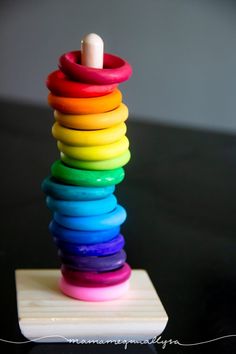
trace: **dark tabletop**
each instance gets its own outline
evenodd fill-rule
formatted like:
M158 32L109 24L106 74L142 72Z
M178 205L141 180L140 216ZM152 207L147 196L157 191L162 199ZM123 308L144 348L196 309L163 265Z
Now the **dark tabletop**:
M143 268L147 270L169 316L169 322L161 338L176 340L182 343L196 343L231 334L236 334L236 242L235 238L236 222L236 136L181 128L163 125L138 122L130 117L128 123L128 135L131 145L132 159L126 169L126 179L116 188L116 194L120 203L125 206L129 217L123 227L128 261L133 268ZM49 174L50 166L58 156L55 142L50 133L54 118L50 109L2 101L0 124L1 165L0 180L1 226L0 249L1 275L1 309L0 338L15 341L25 340L18 329L14 272L15 268L54 268L59 267L57 252L48 230L50 215L44 201L44 196L40 188L41 181ZM8 344L0 342L0 349L20 353L112 353L124 352L124 348L112 346L82 346L67 344ZM236 338L231 337L196 347L184 347L174 344L168 345L164 351L158 344L155 348L135 345L130 345L126 353L182 353L236 353Z

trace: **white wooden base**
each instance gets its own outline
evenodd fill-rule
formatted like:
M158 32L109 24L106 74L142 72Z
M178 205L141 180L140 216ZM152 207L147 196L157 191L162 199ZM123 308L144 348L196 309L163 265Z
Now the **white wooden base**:
M130 282L130 289L123 297L116 300L101 302L86 302L73 299L66 296L61 293L58 287L58 282L60 275L60 270L33 270L16 270L16 278L17 300L19 324L22 334L28 339L33 341L50 342L67 342L72 339L77 341L86 340L117 340L121 339L132 340L141 340L150 339L161 334L167 324L168 318L161 302L149 277L145 270L133 270ZM40 340L37 339L41 337L45 337Z

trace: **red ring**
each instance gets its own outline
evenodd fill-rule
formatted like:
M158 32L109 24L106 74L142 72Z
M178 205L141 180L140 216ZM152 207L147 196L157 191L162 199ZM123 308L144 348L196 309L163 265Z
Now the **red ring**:
M54 94L58 96L67 97L77 98L82 97L87 98L92 97L96 97L105 95L114 91L118 84L101 85L94 85L73 81L68 78L62 71L56 70L48 75L46 82L48 89Z
M60 57L59 62L59 68L68 76L75 80L96 84L104 85L105 84L117 84L121 82L125 81L129 79L132 73L132 69L129 63L121 58L112 54L104 53L104 68L100 69L88 67L80 64L81 60L81 51L73 51L65 54Z
M119 284L130 278L131 272L131 268L126 262L122 267L113 271L103 272L90 272L74 270L65 265L62 265L61 270L62 274L67 281L68 282L74 285L80 286L93 287L104 287Z

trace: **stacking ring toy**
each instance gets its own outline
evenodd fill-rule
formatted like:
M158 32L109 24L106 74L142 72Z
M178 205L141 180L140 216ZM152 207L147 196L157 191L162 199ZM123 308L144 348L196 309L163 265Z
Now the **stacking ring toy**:
M125 152L129 147L129 139L124 135L121 139L113 143L104 145L94 146L73 146L67 145L58 140L57 145L60 152L62 152L68 156L75 159L89 161L96 161L110 159L118 156Z
M88 287L76 286L69 283L62 276L59 283L60 290L66 295L73 298L85 301L106 301L113 300L120 297L128 291L129 287L129 279L122 283L110 286L104 287Z
M75 114L82 114L101 113L113 110L120 105L122 100L122 96L121 92L117 88L113 92L103 96L88 98L76 98L56 96L49 92L48 98L48 102L51 107L64 113Z
M127 120L128 116L128 110L127 106L122 102L116 109L104 113L79 115L64 114L59 111L55 110L54 113L54 118L62 125L69 128L87 130L91 130L108 128L123 122Z
M119 83L125 81L129 79L132 73L132 69L129 63L121 58L117 56L110 54L104 53L104 68L100 69L88 67L80 64L81 60L81 51L73 51L65 54L60 57L59 62L59 68L67 75L73 79L79 81L86 82L94 84L106 84Z
M131 274L131 268L126 262L122 267L110 272L109 271L105 272L87 272L77 271L70 268L65 265L61 265L61 270L62 274L66 280L73 285L91 287L101 287L113 285L121 283L129 279Z
M66 228L60 225L53 220L52 220L50 224L49 225L49 229L53 236L57 238L61 241L70 242L68 243L85 244L93 244L97 243L106 242L113 239L115 237L119 235L120 231L120 226L117 226L106 230L94 231L90 231L74 230Z
M129 162L131 155L129 150L126 150L125 152L118 156L111 159L104 160L100 161L87 161L79 160L71 158L63 153L61 151L61 160L67 165L71 167L82 169L91 170L110 170L124 166Z
M92 231L109 229L123 224L126 218L126 212L124 208L118 204L116 208L112 212L95 216L75 217L66 216L58 213L59 212L54 212L53 219L59 224L67 228L75 230Z
M66 77L64 73L58 70L51 73L47 78L46 84L49 90L55 95L65 97L72 97L76 98L81 97L93 97L102 96L107 94L113 92L117 85L118 84L100 85L94 85L77 82L73 81Z
M113 210L114 210L117 204L117 198L112 194L105 198L96 200L86 201L68 201L58 200L51 197L47 195L46 202L47 206L51 211L56 212L68 216L89 216L98 215L111 212Z
M97 171L92 171L79 169L75 169L64 165L59 159L52 164L51 169L52 176L61 181L69 184L76 185L92 187L101 187L115 185L119 183L124 179L125 174L123 168L113 169L115 170Z
M115 186L99 187L89 187L75 186L63 184L58 181L50 176L45 178L43 182L41 187L44 193L56 199L76 201L79 200L83 201L90 200L96 200L108 197L111 194L115 191Z
M124 238L122 235L118 235L117 237L113 238L113 239L103 243L94 244L90 245L82 244L77 244L65 242L63 242L54 237L54 239L59 249L65 254L77 255L82 256L105 256L117 253L118 252L123 248L125 243Z
M69 129L64 127L56 122L52 128L52 134L54 138L68 145L77 146L93 146L110 144L120 140L126 133L127 128L125 123L121 123L109 128L97 130L90 131Z
M77 230L92 231L105 230L123 224L126 218L126 211L122 206L118 204L114 210L109 213L99 215L89 216L91 217L85 216L67 216L54 212L53 217L56 222L61 225L70 229Z
M64 253L61 250L57 251L62 263L68 266L77 270L91 272L102 272L114 270L122 266L126 261L127 256L123 249L112 255L104 256L85 256L71 255Z

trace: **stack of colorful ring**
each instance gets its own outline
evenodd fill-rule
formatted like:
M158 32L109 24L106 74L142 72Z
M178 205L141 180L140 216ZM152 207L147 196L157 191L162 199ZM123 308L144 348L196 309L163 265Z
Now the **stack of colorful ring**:
M118 202L113 193L116 185L124 179L124 167L130 159L129 142L126 136L126 126L125 122L128 117L128 108L122 101L122 95L117 85L131 76L132 70L129 64L119 57L104 53L104 69L97 69L80 65L81 51L76 51L62 55L59 61L59 70L49 74L47 81L47 86L50 91L48 98L48 103L54 110L55 123L52 128L52 135L57 141L57 146L60 152L60 160L55 161L51 167L51 175L43 181L42 188L46 196L46 204L53 214L53 219L50 224L49 229L58 248L58 252L62 265L61 269L62 275L60 282L60 288L63 293L74 298L87 301L98 301L111 300L120 296L128 290L131 268L126 262L126 254L123 248L125 243L124 238L120 232L120 228L126 218L126 211Z

